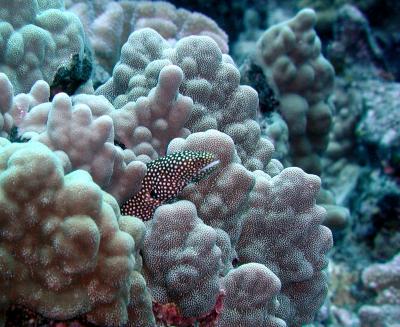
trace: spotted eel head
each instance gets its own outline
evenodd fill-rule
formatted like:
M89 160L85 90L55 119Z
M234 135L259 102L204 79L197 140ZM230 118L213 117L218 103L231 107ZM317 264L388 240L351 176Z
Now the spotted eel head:
M220 161L215 158L214 154L207 152L184 151L177 154L177 160L182 162L183 167L182 174L182 178L185 182L185 186L191 182L197 182L204 178L213 172L217 167Z
M123 204L121 208L121 213L127 215L133 215L145 220L151 219L156 208L162 204L175 198L183 189L187 185L192 182L196 182L207 176L217 168L219 162L212 153L200 151L181 151L165 156L152 161L147 164L147 172L143 180L141 190L130 199Z

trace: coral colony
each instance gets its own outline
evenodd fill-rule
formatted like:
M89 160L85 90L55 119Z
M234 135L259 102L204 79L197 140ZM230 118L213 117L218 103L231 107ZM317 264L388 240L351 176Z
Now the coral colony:
M354 281L349 262L338 264L334 261L348 251L340 244L357 244L358 253L369 252L345 231L349 225L357 226L346 207L352 193L339 180L355 180L354 169L367 164L346 155L360 143L347 136L386 133L384 138L368 138L369 142L387 142L379 147L385 174L397 175L395 151L390 145L399 135L384 128L371 130L372 121L385 116L375 113L360 124L361 111L356 111L358 98L338 97L340 89L355 90L369 87L359 83L349 85L322 53L321 41L316 32L318 10L289 6L278 8L269 3L269 28L261 28L260 16L267 12L250 7L247 0L236 1L232 13L245 12L242 28L234 27L233 41L210 17L160 1L59 0L0 1L0 327L23 326L217 327L352 326L389 326L400 319L400 301L391 287L399 277L399 258L377 265L372 257L354 268L363 286L392 297L371 301L367 305L347 307L341 279L349 287ZM368 22L356 8L348 5L337 11L341 29L353 27L353 34L337 30L330 52L335 64L341 62L347 75L345 56L356 55L344 49L348 37L369 32ZM214 8L222 17L228 13L224 0ZM327 253L333 249L333 235L337 241L329 271ZM394 183L386 177L383 189L398 191ZM366 173L367 177L383 181L379 164L375 174ZM370 226L380 218L375 215L364 224ZM388 235L388 225L381 226L382 235ZM397 89L387 88L394 100ZM359 34L356 22L363 22ZM347 127L343 135L338 125ZM353 132L361 125L363 132ZM376 88L383 95L385 88Z

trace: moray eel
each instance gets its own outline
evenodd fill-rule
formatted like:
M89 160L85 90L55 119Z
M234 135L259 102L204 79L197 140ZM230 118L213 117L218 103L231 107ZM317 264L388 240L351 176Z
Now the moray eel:
M147 164L147 172L142 182L142 187L140 191L122 205L121 210L121 214L135 216L145 221L150 220L153 216L155 209L162 204L174 199L183 189L187 185L192 182L197 182L215 170L219 162L212 153L207 152L187 151L174 153L157 159Z

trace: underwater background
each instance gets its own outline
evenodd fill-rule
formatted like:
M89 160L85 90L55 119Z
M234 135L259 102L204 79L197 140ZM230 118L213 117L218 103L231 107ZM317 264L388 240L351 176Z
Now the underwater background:
M400 1L336 0L135 1L77 0L0 0L0 326L83 326L270 327L297 326L400 327Z

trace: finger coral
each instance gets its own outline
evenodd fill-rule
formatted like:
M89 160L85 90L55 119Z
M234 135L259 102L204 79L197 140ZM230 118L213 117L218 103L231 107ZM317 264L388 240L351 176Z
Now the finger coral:
M61 67L67 67L74 63L72 55L77 55L78 63L82 62L84 57L86 40L82 24L77 16L64 10L61 3L53 2L47 5L42 1L31 0L27 1L10 1L2 0L0 4L1 9L0 18L0 32L1 36L0 47L0 70L7 74L17 92L28 92L37 80L44 80L51 85Z
M322 224L327 212L315 202L320 188L320 178L295 167L286 168L275 158L273 143L262 135L258 119L258 94L252 87L240 84L240 73L228 52L226 35L207 17L160 2L60 0L48 1L26 1L26 9L12 15L21 1L9 3L0 0L0 118L0 147L0 326L14 322L4 322L6 310L24 307L44 320L69 321L77 319L83 324L129 327L182 326L220 327L299 326L312 321L326 295L327 282L324 270L327 264L327 253L332 246L332 233ZM332 71L320 56L319 42L312 32L300 33L313 27L312 12L301 12L289 25L279 25L272 34L289 32L308 42L295 53L302 58L311 51L313 73L321 72L322 80L301 96L303 107L291 114L291 121L303 127L304 118L325 118L304 106L324 106L330 80ZM103 73L104 81L93 80L69 93L51 85L56 72L65 71L64 65L89 49L94 51L95 74ZM307 60L306 67L298 69L300 82L311 74ZM65 7L76 13L81 21Z
M0 156L0 245L1 253L0 268L1 309L5 310L9 303L22 304L50 318L67 319L83 315L90 321L101 325L118 326L128 321L127 306L130 300L130 294L134 280L134 271L138 254L135 248L135 238L140 242L138 238L144 226L132 219L128 221L121 219L116 201L97 186L87 172L80 170L65 175L59 158L46 146L37 142L30 142L26 144L12 144L2 145Z

